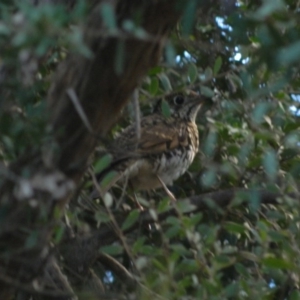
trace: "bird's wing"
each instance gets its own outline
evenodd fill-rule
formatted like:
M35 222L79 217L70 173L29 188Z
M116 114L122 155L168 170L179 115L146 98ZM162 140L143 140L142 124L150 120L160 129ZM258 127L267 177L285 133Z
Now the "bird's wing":
M141 133L141 137L138 144L137 152L143 154L156 154L165 152L181 146L188 146L188 135L185 126L175 126L175 124L168 124L162 123L156 125L151 128L146 128L142 129Z
M138 139L136 135L136 128L133 126L128 127L116 140L113 147L113 152L116 152L115 158L126 157L139 157L150 154L156 154L165 152L181 146L187 146L189 142L188 139L188 132L186 126L178 120L170 118L169 120L161 116L151 116L142 120L140 131L140 138Z

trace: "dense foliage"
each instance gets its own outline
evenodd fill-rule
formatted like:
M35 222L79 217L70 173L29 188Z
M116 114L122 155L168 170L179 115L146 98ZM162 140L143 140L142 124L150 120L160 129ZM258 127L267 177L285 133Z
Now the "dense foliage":
M142 116L149 113L157 98L163 97L173 91L192 89L200 92L209 98L198 116L197 122L199 130L201 147L191 168L170 188L177 198L177 214L160 219L158 215L170 209L170 203L163 189L150 193L137 193L138 200L156 221L137 225L140 212L135 206L132 193L122 186L116 186L102 199L96 201L89 198L92 184L91 171L87 173L66 211L68 224L57 222L53 235L53 245L59 245L68 230L82 236L111 226L111 232L117 232L118 238L105 240L98 251L114 258L117 267L99 262L91 266L105 287L104 293L119 299L222 299L299 299L300 253L298 183L300 176L299 134L300 69L300 28L299 3L295 1L272 0L258 1L211 1L197 9L200 1L190 0L183 5L183 17L166 43L160 64L151 70L142 81L138 91ZM0 9L0 156L4 166L13 163L17 158L45 147L55 147L51 130L47 125L47 111L45 100L56 66L71 52L77 51L88 58L91 54L84 42L82 28L90 8L90 2L81 0L71 7L49 4L34 6L27 1L2 1ZM208 209L186 213L191 208L185 198L226 189L240 189L229 206L221 207L208 199ZM120 25L116 20L113 8L108 2L101 11L107 35L131 32L142 39L148 36L140 26L138 17ZM134 103L130 103L108 138L112 139L124 127L136 119ZM103 169L109 162L109 156L103 156L104 141L99 141L99 146L92 163L95 172ZM260 190L276 192L280 199L272 204L261 203ZM76 288L84 295L82 299L97 299L88 282ZM134 286L128 284L120 264L138 280ZM122 70L122 44L115 54L116 69ZM28 240L27 248L38 242L33 231ZM28 172L25 168L20 176L26 177ZM0 179L11 174L0 174ZM3 212L0 207L0 223ZM64 269L64 260L59 263Z

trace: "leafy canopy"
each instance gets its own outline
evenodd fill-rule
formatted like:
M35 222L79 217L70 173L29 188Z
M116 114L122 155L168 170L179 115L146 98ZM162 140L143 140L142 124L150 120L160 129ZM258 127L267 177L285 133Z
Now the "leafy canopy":
M139 299L162 299L300 299L299 284L300 263L299 240L299 203L287 195L292 192L298 193L300 170L299 139L300 63L300 37L299 6L296 1L271 0L257 1L212 1L198 9L198 0L186 1L182 19L167 41L160 64L149 72L139 87L139 96L142 115L149 113L155 99L176 90L191 88L210 98L199 115L197 122L201 138L201 148L189 172L180 178L172 189L178 199L230 188L259 188L280 193L282 197L279 205L264 205L258 192L238 194L229 207L223 209L210 202L211 209L186 215L186 201L176 203L179 214L134 230L128 230L138 221L139 213L134 207L130 191L117 187L102 201L95 202L87 197L92 183L90 177L85 177L85 187L73 201L67 213L72 227L76 232L97 230L112 220L112 216L127 215L120 228L126 238L125 244L118 240L104 246L99 250L114 257L131 272L136 274L139 282L135 295ZM47 113L45 98L57 65L71 52L76 51L88 57L91 53L84 43L82 32L89 8L88 1L78 1L71 11L62 5L41 5L34 8L26 1L3 1L0 5L0 156L3 163L11 163L31 148L55 147L51 132L47 126ZM139 19L127 20L122 29L118 27L113 7L106 3L101 11L108 35L129 32L137 38L146 38ZM138 194L140 201L154 218L169 209L169 201L162 190L149 196L142 193ZM95 266L95 271L110 291L122 294L129 291L117 272L103 266ZM110 138L134 119L134 107L130 103L127 111L113 130ZM96 155L93 164L99 171L109 163L109 158ZM120 48L115 55L116 69L122 72L122 57L124 49ZM58 225L53 240L57 245L63 235L64 225ZM129 213L123 207L126 202Z

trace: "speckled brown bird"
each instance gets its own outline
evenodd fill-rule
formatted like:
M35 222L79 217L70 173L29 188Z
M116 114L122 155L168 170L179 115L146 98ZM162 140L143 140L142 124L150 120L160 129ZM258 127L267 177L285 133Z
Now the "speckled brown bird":
M169 111L170 115L166 116L162 111L162 100L159 100L153 114L142 118L140 124L140 137L138 137L137 130L135 124L128 126L114 141L107 151L112 154L113 160L109 167L96 176L100 182L109 172L114 171L114 175L108 186L105 187L105 192L121 178L127 178L130 186L135 190L149 190L163 187L167 192L171 198L175 199L171 192L167 189L166 185L170 185L178 178L187 171L193 160L198 150L199 143L198 130L195 120L204 98L191 90L185 94L181 93L168 96L165 99L169 106Z

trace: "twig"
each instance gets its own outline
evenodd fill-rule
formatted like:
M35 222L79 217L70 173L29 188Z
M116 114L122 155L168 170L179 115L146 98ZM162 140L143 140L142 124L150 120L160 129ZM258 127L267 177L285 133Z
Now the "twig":
M121 264L115 259L112 257L106 254L102 253L100 253L98 259L99 262L112 271L119 277L126 286L130 288L130 289L135 287L137 283L137 281L131 273Z
M1 270L0 271L0 280L8 285L13 286L13 287L29 293L35 295L47 296L52 297L66 297L66 299L76 299L76 297L73 292L70 291L66 292L57 291L43 290L38 290L29 284L25 284L18 281L14 278L9 277L4 275L5 271L3 269Z
M139 99L138 101L139 93L137 88L134 90L133 97L134 114L135 118L135 127L137 142L140 139L141 135L141 127L140 120L141 122L140 114Z
M70 88L66 91L72 102L73 103L76 110L84 124L90 133L94 134L94 132L90 123L84 111L76 94L73 88Z
M135 265L134 260L132 256L131 252L126 242L126 239L116 220L109 207L105 205L104 205L112 223L114 231L116 232L116 234L121 242L122 245L126 253L131 260L135 270L138 271L138 270ZM96 178L94 173L92 172L91 171L92 180L94 185L99 193L101 192L101 189Z

